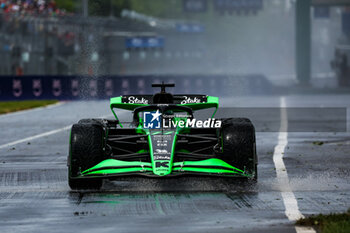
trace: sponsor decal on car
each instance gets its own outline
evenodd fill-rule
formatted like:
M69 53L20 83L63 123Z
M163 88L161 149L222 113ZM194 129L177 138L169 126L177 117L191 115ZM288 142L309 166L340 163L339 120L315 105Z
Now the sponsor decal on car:
M201 100L200 99L196 97L192 98L187 96L184 96L184 100L181 101L181 104L185 104L196 103L201 103Z
M177 128L178 127L183 128L187 128L191 127L196 128L220 128L222 123L221 120L216 119L214 118L210 118L206 120L197 120L197 119L187 115L178 116L170 115L164 115L164 116L157 110L158 111L149 112L145 112L143 113L144 119L143 127L147 129L173 128Z
M155 154L168 154L169 152L165 149L156 149L154 153Z
M149 102L148 100L143 97L142 96L140 100L138 97L133 96L129 96L128 99L128 103L133 104L148 104Z
M167 155L154 155L153 159L154 157L154 160L170 160L171 159L171 155L169 154Z
M163 147L161 146L165 147L168 146L168 141L170 141L171 137L170 135L156 135L155 138L156 142L156 146L159 147Z
M164 161L158 162L157 160L156 164L156 168L163 167L168 168L169 166L169 161Z
M158 109L157 111L148 112L144 112L143 114L144 120L144 128L151 129L160 129L161 127L161 114Z

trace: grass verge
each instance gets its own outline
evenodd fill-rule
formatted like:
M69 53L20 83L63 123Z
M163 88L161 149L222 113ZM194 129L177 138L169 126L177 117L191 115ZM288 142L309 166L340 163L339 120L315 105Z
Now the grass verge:
M25 110L34 108L41 107L57 103L59 101L55 100L29 100L27 101L6 101L0 102L0 114L2 114L19 111L21 110Z
M346 213L334 214L324 215L320 214L315 216L311 216L307 218L303 219L299 219L296 223L297 225L306 226L311 226L323 233L349 233L350 231L350 208Z

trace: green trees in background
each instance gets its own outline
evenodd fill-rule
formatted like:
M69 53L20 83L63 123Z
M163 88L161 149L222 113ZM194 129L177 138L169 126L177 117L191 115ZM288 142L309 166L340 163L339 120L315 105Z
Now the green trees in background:
M116 16L118 17L123 9L130 9L130 1L126 0L89 0L89 15L94 16Z
M146 0L148 1L142 0L130 0L131 4L131 7L134 11L148 15L149 15L162 18L174 18L178 17L183 14L182 9L182 1L176 0L150 0L152 1Z
M56 0L57 7L61 9L64 9L69 12L75 12L77 3L77 1L65 0Z

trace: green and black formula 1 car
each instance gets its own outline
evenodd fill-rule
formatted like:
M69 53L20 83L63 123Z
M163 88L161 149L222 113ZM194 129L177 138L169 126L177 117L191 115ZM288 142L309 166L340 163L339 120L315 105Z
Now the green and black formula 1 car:
M84 119L73 125L71 130L68 161L68 170L69 186L73 189L100 189L103 179L116 179L121 176L133 176L138 175L156 178L173 177L181 175L199 175L229 177L239 177L251 180L257 180L257 162L254 127L250 120L245 118L235 118L215 119L214 116L218 108L218 97L202 95L173 95L165 91L165 87L174 87L174 84L153 84L152 87L161 87L161 92L153 95L131 95L112 98L110 102L110 107L116 119L112 120L102 119ZM133 111L133 120L125 124L118 120L115 109L121 109ZM211 118L202 121L194 118L194 112L210 108L216 109Z

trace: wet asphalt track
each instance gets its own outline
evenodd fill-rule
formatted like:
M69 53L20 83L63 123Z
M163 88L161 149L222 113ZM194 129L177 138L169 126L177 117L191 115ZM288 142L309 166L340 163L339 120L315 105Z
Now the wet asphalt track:
M257 132L257 147L259 159L259 180L257 184L246 184L213 180L183 178L172 180L157 180L141 179L136 182L116 182L106 181L101 192L71 192L67 184L67 173L66 162L69 130L63 130L38 138L7 146L6 144L22 139L65 127L83 118L94 117L110 114L107 101L92 101L88 102L70 102L51 108L0 116L0 232L177 232L295 232L294 224L285 215L285 207L281 193L286 188L277 181L275 167L273 160L274 149L278 142L278 132ZM350 207L350 132L288 133L288 142L283 158L290 182L289 186L295 196L300 212L304 215L345 211ZM324 96L286 96L285 100L287 107L350 107L350 95L326 95ZM222 100L224 106L257 107L280 107L281 98L277 96L272 97L235 97L231 99ZM311 125L315 119L302 119ZM323 141L324 145L315 145L313 141ZM281 124L278 117L270 121Z

